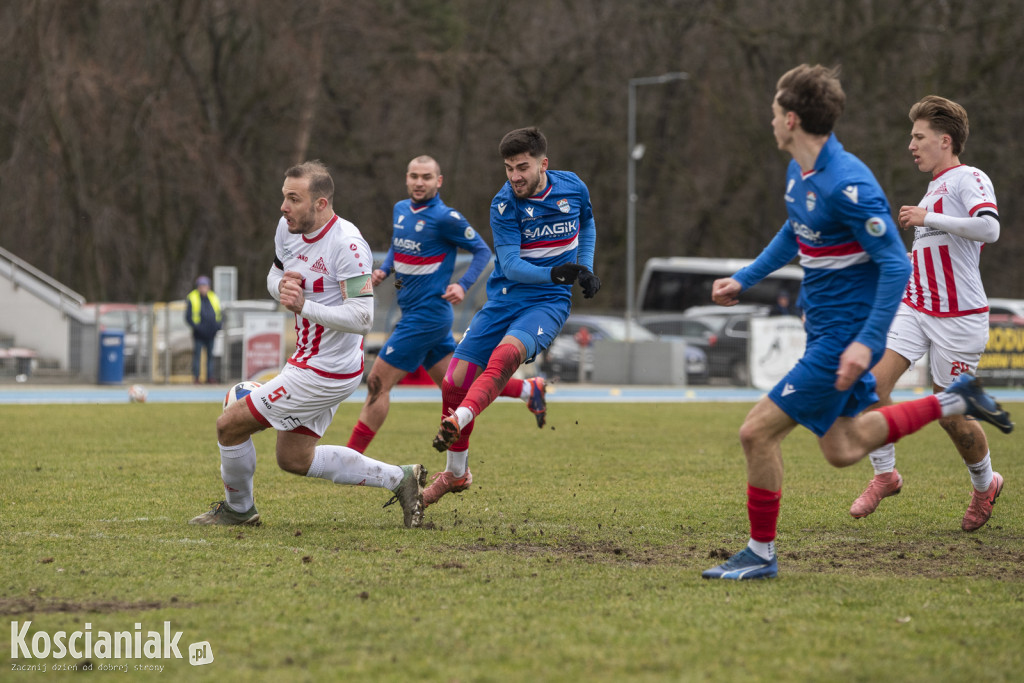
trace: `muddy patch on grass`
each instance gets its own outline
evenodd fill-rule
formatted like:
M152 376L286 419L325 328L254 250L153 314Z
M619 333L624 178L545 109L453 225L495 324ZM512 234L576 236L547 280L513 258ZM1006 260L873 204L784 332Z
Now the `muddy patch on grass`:
M167 603L155 601L140 601L132 602L111 600L101 601L77 601L53 599L48 600L27 598L8 598L0 597L0 615L7 616L34 613L108 613L146 611L160 609L166 607L180 607L185 606L173 599Z
M915 576L923 578L949 578L962 577L985 578L1014 582L1024 581L1024 538L990 540L975 538L940 540L902 540L894 542L841 544L834 541L810 549L805 538L798 549L789 550L782 548L779 559L786 571L808 573L840 573L863 576ZM548 544L513 542L494 544L475 543L460 548L469 552L500 552L516 557L535 557L630 565L676 565L682 568L706 568L723 561L741 548L729 550L722 546L685 542L656 546L639 546L606 541L589 541L574 539Z

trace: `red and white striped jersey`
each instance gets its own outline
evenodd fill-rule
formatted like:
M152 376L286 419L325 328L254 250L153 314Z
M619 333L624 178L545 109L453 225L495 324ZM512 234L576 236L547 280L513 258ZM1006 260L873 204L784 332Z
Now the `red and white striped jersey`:
M981 279L979 265L982 243L928 227L918 226L915 230L912 260L913 270L903 301L913 308L929 315L940 317L953 317L987 312L988 302ZM958 217L973 217L986 213L998 218L998 211L993 187L987 175L978 169L964 164L946 170L932 179L925 195L918 205L930 212Z
M275 237L275 251L284 271L296 271L304 276L302 285L305 298L326 306L341 306L344 299L340 283L351 278L369 275L373 268L372 251L355 225L335 215L324 227L312 235L293 234L288 231L287 223L283 218L279 221ZM337 378L348 378L361 374L363 369L363 335L331 329L295 314L296 350L287 362L295 366L312 370L323 376Z

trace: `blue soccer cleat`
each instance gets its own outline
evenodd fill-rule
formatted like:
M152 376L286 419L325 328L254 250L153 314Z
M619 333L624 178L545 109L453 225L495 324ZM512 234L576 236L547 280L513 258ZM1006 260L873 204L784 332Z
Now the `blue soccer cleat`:
M1014 425L1009 415L994 398L985 392L979 380L972 375L962 372L955 381L945 389L943 393L950 393L959 395L964 399L967 405L967 415L992 424L1002 432L1008 434L1013 431Z
M702 572L702 577L708 579L719 579L742 580L775 578L778 574L777 557L765 561L748 547L728 559L725 563Z
M546 420L546 384L544 379L538 376L526 380L531 388L531 393L527 404L529 409L535 416L538 428L542 428Z

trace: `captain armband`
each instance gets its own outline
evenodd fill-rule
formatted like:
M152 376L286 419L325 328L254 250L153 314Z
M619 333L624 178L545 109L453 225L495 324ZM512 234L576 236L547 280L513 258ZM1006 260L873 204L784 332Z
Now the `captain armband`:
M370 273L352 278L340 282L342 295L345 300L352 298L365 297L373 297L373 287Z

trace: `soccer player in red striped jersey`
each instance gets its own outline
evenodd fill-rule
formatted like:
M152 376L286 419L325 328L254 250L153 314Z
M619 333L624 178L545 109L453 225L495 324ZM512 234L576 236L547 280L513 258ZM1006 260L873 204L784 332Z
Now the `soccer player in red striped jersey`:
M372 253L356 226L336 215L333 209L334 182L325 165L313 160L287 169L282 189L283 199L275 237L275 258L267 276L268 292L295 316L296 349L278 375L227 408L216 423L225 500L214 503L209 511L189 520L192 525L257 525L262 521L254 503L253 482L257 455L251 435L268 427L277 431L276 456L279 468L296 475L323 479L346 485L362 485L390 490L403 509L405 527L420 526L423 508L422 493L427 474L422 465L397 466L374 460L345 446L319 445L339 406L360 384L363 371L362 341L373 322Z
M918 169L931 177L926 193L917 206L902 206L897 220L901 228L915 230L911 259L913 270L901 304L890 328L884 356L872 371L877 380L881 404L891 404L890 393L899 377L914 363L928 353L934 390L941 391L963 373L975 372L988 339L988 304L979 269L982 248L998 239L1000 227L996 197L990 179L983 171L960 162L969 132L968 114L961 105L931 94L913 105L909 113L912 126L909 150ZM973 486L973 495L961 524L964 531L975 531L987 522L1004 483L1001 475L992 469L988 443L981 425L960 415L951 415L940 420L967 467ZM894 444L889 444L869 454L876 475L850 508L850 514L860 519L872 513L883 498L899 493L904 481L896 469Z

